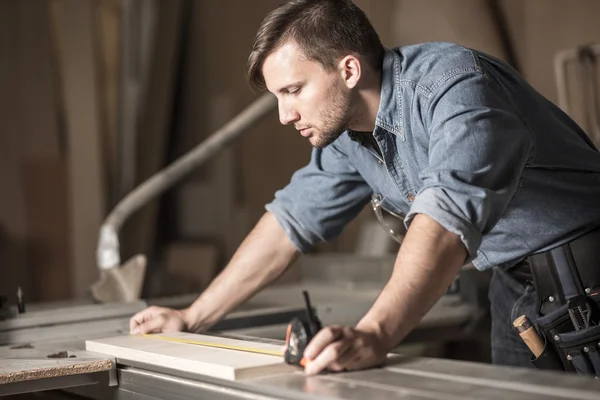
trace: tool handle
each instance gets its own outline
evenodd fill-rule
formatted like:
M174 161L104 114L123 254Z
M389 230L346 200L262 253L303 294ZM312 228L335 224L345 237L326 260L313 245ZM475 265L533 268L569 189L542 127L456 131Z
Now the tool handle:
M513 324L519 334L525 343L532 352L536 358L540 356L544 349L544 345L542 341L535 328L526 315L522 315L514 320Z
M308 334L308 341L310 341L315 334L322 328L322 323L318 317L315 313L311 304L308 292L304 289L303 294L306 308L306 312L308 327L307 336Z

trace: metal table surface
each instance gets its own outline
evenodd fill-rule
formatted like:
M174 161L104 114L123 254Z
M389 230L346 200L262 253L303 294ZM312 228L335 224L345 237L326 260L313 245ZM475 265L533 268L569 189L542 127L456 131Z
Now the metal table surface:
M380 277L373 278L372 273L382 268L372 268L369 276L373 280L359 279L348 273L348 262L343 262L344 275L349 281L331 285L326 277L295 284L271 287L261 292L214 327L221 333L266 339L282 339L285 325L293 315L305 312L301 292L303 288L309 290L314 305L325 324L355 324L368 309L377 296L382 285ZM197 295L190 295L124 304L89 305L80 303L74 306L46 307L19 317L0 326L0 343L7 344L38 342L52 343L70 341L77 347L85 339L127 334L129 317L135 312L149 304L168 306L186 306L195 299ZM180 398L193 397L198 398L198 393L210 393L209 398L234 390L230 382L225 384L210 382L204 377L188 377L164 371L122 365L118 370L121 384L116 390L107 384L94 384L103 377L98 375L53 379L6 388L14 392L29 392L82 385L93 392L97 390L104 394L99 398L126 397ZM469 335L472 322L478 320L477 309L473 304L465 303L457 294L443 297L423 320L413 334L419 341L430 340L450 340ZM289 387L282 390L276 386L283 381L245 382L235 396L221 398L246 398L258 386L261 398L314 398L292 388L304 374L286 376ZM321 380L327 379L325 387L337 386L340 392L346 383L338 383L332 376L308 378L307 384L323 386ZM185 388L194 388L191 396L186 395ZM364 273L358 268L349 268L357 273ZM316 268L321 274L326 271Z
M6 322L5 333L0 328L0 334L9 334L9 342L18 343L32 343L36 346L55 346L59 351L68 348L83 350L83 339L112 336L124 334L128 320L122 316L128 316L133 310L141 308L144 304L77 306L71 309L85 312L71 313L68 306L58 314L67 316L68 320L53 326L51 316L52 310L39 313L31 313L24 318ZM244 307L231 314L216 327L221 335L241 336L241 338L269 341L269 339L283 339L286 327L281 323L289 321L292 316L304 312L301 302L300 286L293 286L297 295L289 296L290 287L275 288L264 292L257 296ZM355 324L368 309L378 292L370 289L351 290L312 284L307 286L314 295L318 312L325 324ZM465 304L455 295L443 297L423 320L415 333L421 341L427 339L429 330L437 340L446 340L466 334L465 327L474 317L474 310L471 305ZM99 375L84 375L68 378L62 377L12 385L3 385L0 391L4 394L41 391L84 385L91 385L94 389L103 385L93 385L98 382ZM122 369L118 370L126 383L128 377L136 377L136 383L140 379L146 379L146 369ZM118 322L119 329L112 332L114 320ZM182 377L171 374L168 382ZM160 375L153 375L149 378L154 382ZM35 337L41 338L42 342L36 343Z
M121 360L117 360L119 366L117 370L119 385L110 392L102 392L90 387L76 389L75 393L91 397L133 400L150 399L215 399L219 400L240 399L343 399L347 400L370 399L427 399L448 400L491 399L495 400L516 399L547 400L570 399L595 400L600 398L600 380L571 374L541 371L533 369L503 367L484 364L440 359L412 358L396 356L385 367L362 371L306 376L301 370L240 381L228 381Z

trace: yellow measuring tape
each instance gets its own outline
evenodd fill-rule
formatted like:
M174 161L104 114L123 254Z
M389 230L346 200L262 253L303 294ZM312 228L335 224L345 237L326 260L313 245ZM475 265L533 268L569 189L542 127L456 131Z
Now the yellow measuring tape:
M171 337L157 335L145 334L144 333L144 337L172 342L196 345L217 348L240 351L283 357L283 352L262 349L252 348L241 346L205 342L188 339L175 338Z

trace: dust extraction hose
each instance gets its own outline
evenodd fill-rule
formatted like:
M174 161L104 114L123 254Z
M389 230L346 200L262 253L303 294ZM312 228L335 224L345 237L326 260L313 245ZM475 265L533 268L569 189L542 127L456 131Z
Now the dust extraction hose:
M276 107L277 102L275 97L270 94L265 94L251 104L227 124L218 130L208 138L189 152L164 169L155 174L135 189L119 202L107 217L100 229L98 246L96 255L98 268L102 270L121 266L119 241L118 234L123 224L130 215L178 182L196 168L218 153L237 137L255 124Z

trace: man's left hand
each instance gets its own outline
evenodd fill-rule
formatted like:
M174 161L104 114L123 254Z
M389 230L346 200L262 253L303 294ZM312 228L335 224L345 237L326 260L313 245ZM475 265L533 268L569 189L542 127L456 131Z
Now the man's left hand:
M326 369L334 372L356 370L379 366L385 361L388 350L380 336L373 332L342 326L328 326L320 330L310 342L303 355L310 361L304 370L308 374L317 374Z

